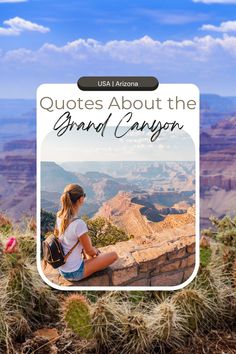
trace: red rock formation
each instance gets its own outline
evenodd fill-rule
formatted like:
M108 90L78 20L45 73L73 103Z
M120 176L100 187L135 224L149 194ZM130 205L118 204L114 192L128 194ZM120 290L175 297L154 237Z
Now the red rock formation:
M116 196L104 203L103 205L96 214L95 217L100 216L107 218L115 224L123 229L128 233L133 235L137 238L145 236L150 236L164 230L174 228L188 224L192 224L194 229L195 215L195 208L189 208L189 212L185 210L180 213L175 212L169 207L169 215L161 214L161 209L156 209L154 204L151 203L152 194L147 195L146 198L149 202L150 207L156 214L160 213L160 220L163 221L156 222L150 221L144 213L142 213L143 206L141 203L137 203L138 199L131 193L119 192ZM172 198L174 203L176 201L177 193L175 192L164 192L165 197L168 204ZM157 197L155 192L153 193L154 199ZM164 197L162 197L162 201L164 204ZM142 203L145 204L145 198ZM159 194L163 194L160 191ZM173 193L175 197L173 199ZM171 209L173 213L171 215Z

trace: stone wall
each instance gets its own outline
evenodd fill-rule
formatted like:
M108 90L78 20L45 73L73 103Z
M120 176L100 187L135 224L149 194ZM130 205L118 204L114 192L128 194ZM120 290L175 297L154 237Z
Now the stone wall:
M180 284L189 278L193 271L195 263L195 235L185 235L169 240L167 234L165 242L154 242L148 243L148 241L138 244L133 240L120 242L113 246L109 246L101 248L102 252L116 251L119 257L117 261L105 270L97 273L81 281L72 283L67 281L61 277L58 277L58 273L54 270L51 274L49 271L45 274L50 280L64 286L154 286L172 286ZM175 232L172 229L172 234Z

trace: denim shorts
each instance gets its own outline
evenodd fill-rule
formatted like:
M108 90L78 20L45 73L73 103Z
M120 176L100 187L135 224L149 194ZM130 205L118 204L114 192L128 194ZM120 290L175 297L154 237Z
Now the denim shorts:
M69 281L76 281L81 280L84 276L84 262L83 260L78 270L71 272L65 272L61 270L59 270L60 274L66 279Z

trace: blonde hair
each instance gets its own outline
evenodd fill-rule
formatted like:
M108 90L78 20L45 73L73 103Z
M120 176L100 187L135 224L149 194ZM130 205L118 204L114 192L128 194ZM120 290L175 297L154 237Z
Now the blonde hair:
M62 194L60 199L61 205L61 209L58 211L57 216L62 219L61 220L59 231L59 235L63 234L68 226L69 226L70 221L73 217L74 211L73 207L80 197L85 196L84 191L82 187L76 184L70 184L65 187L63 194Z

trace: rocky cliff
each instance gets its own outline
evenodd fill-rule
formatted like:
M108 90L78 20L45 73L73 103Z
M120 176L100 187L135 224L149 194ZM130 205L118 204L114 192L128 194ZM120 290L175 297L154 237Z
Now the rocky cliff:
M203 228L209 225L209 217L212 215L219 217L229 214L235 209L236 205L235 199L236 191L236 176L235 172L236 164L236 116L223 120L214 125L205 132L201 134L201 178L200 182L201 190L201 224Z
M119 192L116 196L104 203L95 216L101 216L107 218L119 227L123 228L128 234L134 235L136 239L140 237L154 235L158 232L168 229L172 229L185 224L192 224L194 230L195 215L192 207L194 203L194 196L193 192L182 193L170 192L137 193L133 192ZM185 207L179 207L177 202L184 202Z
M0 210L6 212L9 216L15 220L19 220L24 215L35 216L36 198L36 167L35 144L30 141L14 141L3 146L4 151L0 153L0 206Z

